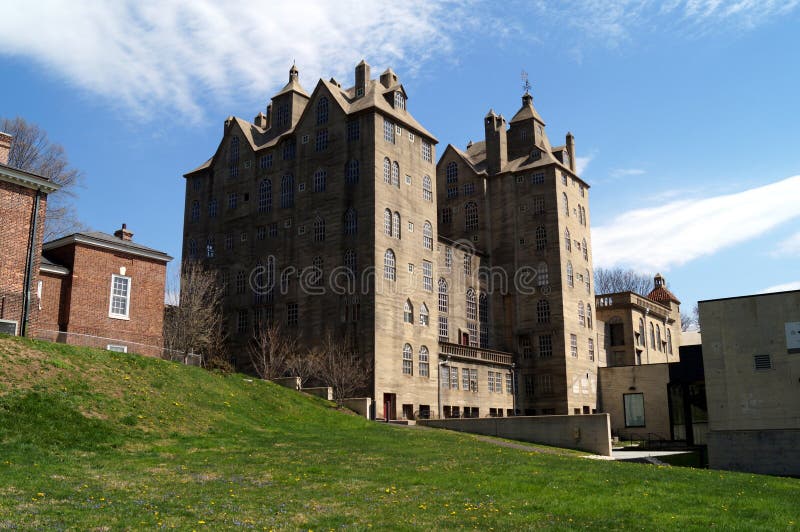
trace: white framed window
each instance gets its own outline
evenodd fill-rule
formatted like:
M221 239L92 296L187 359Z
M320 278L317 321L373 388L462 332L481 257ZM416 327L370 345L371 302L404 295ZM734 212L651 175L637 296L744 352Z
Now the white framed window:
M578 335L572 334L570 336L570 349L571 355L574 359L578 357L577 336Z
M429 377L429 352L427 347L424 345L420 347L419 354L419 375L422 377Z
M112 274L111 285L111 290L109 308L109 317L121 319L129 319L130 301L130 294L131 278L124 276Z
M106 350L114 352L127 353L127 347L126 345L122 345L108 344L106 348Z
M427 306L424 302L421 307L419 315L419 319L420 325L427 327L429 324L429 311Z
M423 247L428 250L433 250L433 238L432 225L429 221L425 221L423 228Z
M408 375L413 375L413 350L410 344L406 343L403 348L402 360L403 366L403 374Z
M422 141L422 149L421 147L422 155L422 159L427 162L432 162L432 147L430 143L426 141Z
M411 300L406 300L404 307L404 323L413 324L413 317L414 313L413 310L413 306L410 301Z
M432 291L432 263L428 261L422 260L423 270L423 288L427 291Z
M423 200L431 202L433 197L432 192L432 184L430 176L424 174L423 179Z

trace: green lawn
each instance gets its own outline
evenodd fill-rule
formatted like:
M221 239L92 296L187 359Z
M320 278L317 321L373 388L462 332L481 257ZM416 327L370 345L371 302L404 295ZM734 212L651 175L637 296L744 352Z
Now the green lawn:
M0 528L79 529L203 528L308 529L351 529L472 528L504 530L547 527L566 528L707 529L796 529L800 499L800 481L746 474L588 460L572 453L561 456L500 447L464 434L386 426L335 410L329 403L240 375L222 376L168 362L129 355L0 337Z

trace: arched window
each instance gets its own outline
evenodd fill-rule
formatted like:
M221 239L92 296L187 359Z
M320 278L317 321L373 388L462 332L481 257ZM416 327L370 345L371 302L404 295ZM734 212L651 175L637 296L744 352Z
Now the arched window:
M547 263L542 261L538 264L537 273L537 285L541 287L549 284L549 272Z
M578 213L578 220L580 225L584 225L583 217L583 213L582 208L579 204L577 207Z
M584 305L582 301L578 301L578 322L581 327L585 327L585 320Z
M396 267L395 254L391 249L387 249L385 253L384 260L384 279L395 281L396 279Z
M570 233L568 228L565 228L564 235L564 239L565 251L571 252L571 240Z
M319 242L323 242L325 239L325 222L323 217L317 216L314 222L314 241Z
M344 229L345 235L357 235L357 214L355 209L351 207L345 211L344 220Z
M650 343L650 347L655 350L655 335L653 322L649 324Z
M438 282L439 291L438 294L438 309L440 313L449 313L449 299L448 286L446 281L444 278L440 278Z
M489 316L488 309L488 299L486 293L481 293L479 297L479 320L483 323L488 323Z
M206 255L207 257L212 258L215 256L215 240L213 235L209 235L207 238Z
M323 272L323 259L318 256L313 259L312 263L312 267L313 267L311 280L313 286L322 286Z
M537 322L542 324L549 323L550 319L550 306L547 300L542 299L537 302Z
M456 162L449 162L446 168L446 180L447 184L456 183L458 180L458 168Z
M583 258L588 261L588 249L586 240L585 237L582 241L582 246Z
M390 159L387 157L385 158L384 159L384 182L390 184L391 184L391 163Z
M429 377L429 352L427 346L421 346L419 352L419 375L422 377Z
M430 176L424 174L423 179L423 199L427 201L432 201L432 185Z
M294 194L293 177L290 173L282 177L281 184L281 208L290 208L294 206Z
M259 185L258 212L263 213L270 212L272 208L272 184L270 179L263 179Z
M322 169L318 169L313 176L314 192L324 192L326 189L326 179L327 175L326 171Z
M466 203L464 208L465 218L465 226L466 230L478 230L478 215L477 204L473 202Z
M591 305L587 303L586 308L586 318L587 328L592 329L593 325L592 318L592 310Z
M567 194L565 193L566 192L562 193L562 209L563 213L565 216L569 216L569 206Z
M667 328L666 331L667 352L669 355L673 354L672 343L671 330Z
M344 266L353 277L356 273L357 267L357 257L355 251L349 248L344 255Z
M432 225L429 221L425 221L423 228L423 247L428 250L433 250L433 238Z
M419 321L420 325L428 327L429 323L429 311L427 306L424 301L420 309L419 317Z
M393 215L393 226L392 233L395 238L401 238L401 218L399 212L395 211Z
M573 268L571 262L572 261L568 261L566 266L567 282L568 286L573 287L574 285L574 279Z
M589 270L585 268L584 280L587 294L591 294L591 274Z
M404 375L413 375L413 352L412 348L410 344L406 343L403 348L402 359L402 366Z
M473 320L477 319L477 315L476 300L475 292L473 288L469 288L466 293L466 315L467 319Z
M392 185L393 185L399 188L400 184L399 176L400 174L399 165L396 160L392 164Z
M359 181L359 161L356 159L352 159L347 162L345 168L345 179L347 184L357 184Z
M328 122L328 101L327 97L323 96L318 100L317 107L317 125L324 124Z
M197 254L197 245L195 240L194 239L190 239L188 245L189 256L192 258L195 258Z
M404 323L413 324L413 306L410 300L406 300L404 304Z
M544 226L538 226L535 233L536 241L536 250L545 250L547 245L546 230Z
M384 233L388 236L392 236L392 213L390 209L385 209L384 214Z
M661 331L660 326L656 325L656 342L657 340L656 346L659 351L662 351L663 349L661 338Z
M644 346L646 342L644 321L641 317L639 320L639 337L638 341L639 345Z
M200 217L200 208L199 201L195 200L192 204L191 209L191 221L194 222L198 222Z

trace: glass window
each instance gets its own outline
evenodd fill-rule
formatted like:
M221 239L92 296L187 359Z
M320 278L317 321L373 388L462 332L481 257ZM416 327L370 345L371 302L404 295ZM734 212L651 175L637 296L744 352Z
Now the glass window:
M392 213L390 209L385 209L384 214L384 232L386 236L392 236Z
M429 311L427 306L424 302L421 307L419 317L420 325L428 327L429 323Z
M270 212L272 208L272 185L271 180L265 179L260 182L259 187L258 208L258 212L263 213Z
M401 220L399 212L394 212L393 217L393 221L392 236L399 239L401 236Z
M424 174L423 179L423 199L427 201L431 202L433 197L432 190L432 184L430 176Z
M452 222L452 209L449 207L444 207L441 212L441 224L444 225L450 225Z
M383 170L384 180L385 183L391 183L391 162L388 158L384 158Z
M425 221L423 228L423 247L428 250L433 250L433 238L432 225L429 221Z
M552 356L552 335L539 335L539 358L548 358Z
M446 183L448 184L457 183L458 179L458 168L456 162L449 162L446 168Z
M571 333L570 338L570 349L571 355L573 358L577 358L578 356L577 339L577 335Z
M359 162L357 159L353 159L347 162L345 170L345 179L347 184L357 184L359 181Z
M438 284L439 289L438 300L438 309L440 313L449 313L449 299L448 286L446 280L440 277Z
M411 300L407 300L404 304L404 323L413 324L413 317L414 315L413 310L413 306L410 301Z
M476 299L475 292L473 288L469 288L466 293L466 315L467 319L472 320L477 319L477 314Z
M644 402L642 393L638 393L634 394L623 394L624 409L625 417L625 427L644 427L645 423Z
M423 260L423 288L428 291L432 291L432 262Z
M564 216L569 216L569 204L567 195L564 191L564 193L562 193L562 209Z
M539 226L536 230L535 237L536 235L536 250L545 250L547 246L546 230L544 226Z
M345 211L344 220L344 231L345 235L353 235L357 234L357 214L355 208L350 207Z
M293 177L290 173L282 177L281 184L281 208L290 208L294 206L294 192Z
M394 252L390 248L385 252L384 261L384 279L395 281L396 279L396 265L395 256Z
M359 140L360 136L360 123L358 118L354 118L347 122L347 137L348 141L355 141Z
M399 188L400 184L399 175L400 177L400 171L398 162L394 161L392 164L392 173L391 180L393 185Z
M314 240L317 242L323 242L325 239L325 222L324 218L317 216L314 222Z
M328 101L327 97L323 96L319 100L317 104L317 124L319 125L324 124L328 122Z
M422 377L429 377L429 352L427 346L421 346L419 353L419 375Z
M465 216L465 226L466 230L478 230L478 215L477 204L473 202L466 203L464 208Z
M111 282L111 289L109 309L109 317L122 318L128 319L129 315L130 291L131 278L118 275L112 275Z
M585 318L584 305L582 301L578 301L578 322L581 327L585 326Z
M316 132L315 147L315 151L320 152L326 150L328 146L328 132L327 128L323 128Z
M395 143L395 131L394 124L388 119L384 118L384 140L393 144Z
M583 258L588 261L588 249L586 240L585 237L582 241L582 246Z
M567 282L568 286L573 287L574 285L574 279L573 268L570 260L569 262L568 260L566 268L567 278Z
M422 159L427 162L432 162L432 147L430 142L422 140Z
M191 221L194 222L198 222L200 218L200 208L199 201L195 200L192 202L191 211Z
M326 184L327 172L322 169L318 169L315 173L313 179L313 188L314 192L324 192L326 189Z
M537 285L541 287L549 285L549 272L547 263L543 262L539 262L537 270Z

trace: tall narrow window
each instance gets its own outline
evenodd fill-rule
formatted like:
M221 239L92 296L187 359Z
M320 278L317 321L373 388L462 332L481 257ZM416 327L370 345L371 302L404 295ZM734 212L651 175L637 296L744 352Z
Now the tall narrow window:
M315 173L313 178L314 188L314 192L324 192L326 189L326 184L327 172L322 169L318 169Z
M423 199L430 202L433 198L432 189L432 184L430 176L424 174L422 184L423 182Z
M660 326L656 325L656 347L658 351L662 351L661 331Z
M320 152L326 150L328 145L328 132L327 128L323 128L316 132L315 147L315 151Z
M217 215L218 206L218 202L216 198L213 198L209 201L208 206L208 216L211 218L215 218Z
M313 286L322 286L323 274L324 274L323 265L323 259L317 255L312 261L312 271L311 282Z
M549 273L548 266L546 262L539 262L537 270L537 285L541 287L549 285Z
M669 355L673 354L671 330L667 328L666 331L667 352Z
M294 206L294 192L293 177L290 173L282 177L281 184L281 208L290 208Z
M639 345L644 346L646 342L644 321L641 317L639 320Z
M582 241L582 246L583 258L588 261L588 249L586 240L585 237Z
M328 122L328 101L327 97L323 96L319 100L317 104L317 124L319 125L324 124Z
M403 348L402 361L403 374L408 375L413 375L413 352L412 348L410 344L406 343Z
M357 259L355 251L349 248L344 255L344 265L348 272L351 276L355 276L357 269Z
M419 321L420 325L427 327L429 324L429 311L427 305L423 302L420 309L419 317Z
M392 213L390 209L385 209L384 214L384 233L388 236L392 237Z
M387 156L384 160L383 167L384 182L390 184L391 184L391 161Z
M472 320L477 319L477 315L476 300L475 292L473 288L469 288L466 293L466 315L467 319Z
M448 226L452 223L452 209L449 207L443 207L441 213L441 224Z
M550 308L548 300L539 300L537 303L537 322L542 324L549 323L550 319Z
M392 218L393 219L392 236L396 238L401 238L401 218L399 212L395 211Z
M428 250L433 250L433 238L432 225L429 221L425 221L423 228L423 247Z
M419 352L419 375L422 377L429 377L429 352L427 346L421 346Z
M347 137L348 141L356 141L360 139L360 123L358 118L354 118L347 122Z
M314 222L314 240L317 242L323 242L325 239L325 222L324 218L317 216Z
M562 209L564 216L569 216L569 204L567 195L564 191L564 193L562 193Z
M478 230L478 215L477 204L473 202L466 203L464 208L465 218L465 230Z
M653 322L649 324L650 344L651 349L655 349L656 345L655 344L655 335Z
M571 261L568 261L566 266L567 282L568 286L573 287L574 285L574 278L573 269Z
M384 141L394 144L395 142L395 128L393 123L389 119L384 118Z
M209 235L207 239L207 244L206 249L207 251L206 256L212 259L215 255L215 240L213 235Z
M197 245L195 240L194 239L190 239L188 243L188 251L189 255L191 258L195 258L197 254Z
M581 327L585 327L585 316L584 305L582 301L578 301L578 322Z
M467 276L472 276L472 255L465 252L464 257L463 265L464 275Z
M421 148L422 159L427 162L432 162L432 147L430 142L423 140Z
M571 252L571 238L570 233L568 228L566 228L564 232L564 239L565 251Z
M271 180L265 179L260 182L259 187L258 212L263 213L270 212L272 208L272 185Z
M427 291L432 291L432 263L429 261L423 260L423 288Z
M347 184L357 184L359 181L359 162L357 159L353 159L346 162L345 173L345 179Z
M392 162L392 175L391 177L392 185L399 188L400 184L399 176L400 174L399 165L397 161Z
M195 200L192 202L191 211L191 221L194 222L198 222L200 217L200 208L199 201Z
M591 294L591 274L588 268L586 270L585 268L584 280L587 294Z
M411 300L406 300L404 304L404 323L413 324L413 318L414 314L413 311L413 306L410 301Z
M394 251L390 249L385 252L384 261L384 279L395 281L396 279L396 263Z
M350 207L345 211L344 218L344 231L345 235L357 235L357 214L355 208Z
M479 297L479 320L484 323L488 322L489 317L488 310L488 299L486 293L481 293Z
M587 328L592 329L593 325L592 316L592 310L591 305L587 302L586 309L586 320Z
M438 308L439 312L445 314L449 312L449 299L448 286L446 281L444 278L440 278L438 284L439 289L438 298Z
M575 334L571 334L570 337L570 349L571 355L573 358L577 358L578 356L577 339L577 335Z
M536 250L545 250L547 245L546 230L544 226L538 226L535 233L536 239Z
M128 319L129 315L130 297L130 290L131 278L112 274L110 299L109 308L109 317L115 318Z
M457 183L458 179L458 168L456 162L449 162L446 168L446 183L449 184Z
M235 136L231 138L229 150L229 177L238 177L239 150L239 138Z

